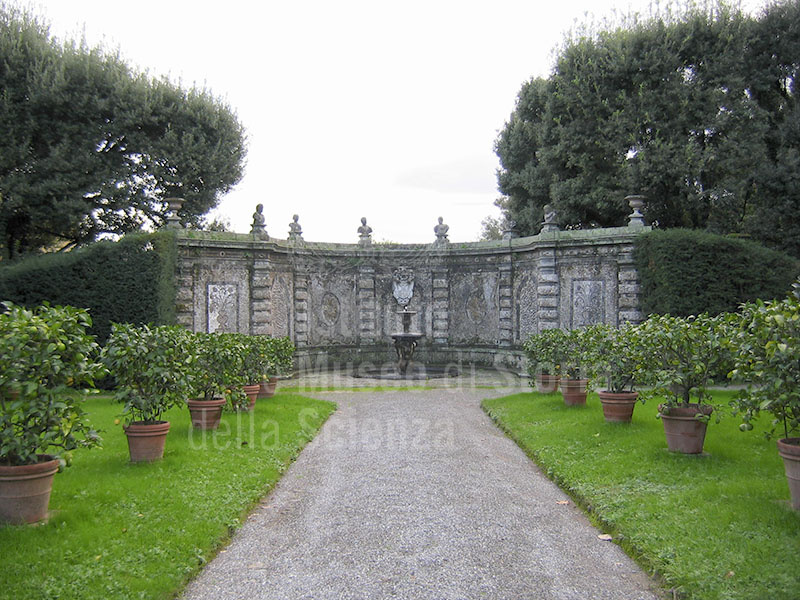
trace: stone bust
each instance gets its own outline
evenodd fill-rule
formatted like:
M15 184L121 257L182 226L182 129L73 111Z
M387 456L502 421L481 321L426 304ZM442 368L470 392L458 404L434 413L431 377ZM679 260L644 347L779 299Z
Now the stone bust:
M439 216L438 219L438 224L434 227L434 231L436 236L436 243L446 243L449 241L447 235L449 230L449 226L443 222L443 217Z
M371 238L372 228L367 225L367 221L366 217L361 217L361 225L358 229L359 238L359 244L365 245L371 243Z
M299 223L299 215L295 214L293 216L293 221L289 225L289 240L302 240L302 229Z
M259 203L256 207L256 212L253 213L253 222L251 228L251 234L257 235L261 237L266 237L265 223L265 219L263 213L263 204Z

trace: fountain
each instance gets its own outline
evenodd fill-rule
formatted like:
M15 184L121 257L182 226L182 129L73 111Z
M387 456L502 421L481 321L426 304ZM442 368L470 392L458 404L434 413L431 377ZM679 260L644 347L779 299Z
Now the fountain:
M412 318L418 311L408 309L414 292L414 273L410 268L400 267L393 271L392 293L401 309L396 314L400 315L402 330L391 334L397 357L397 363L393 366L389 364L384 368L376 368L365 365L359 366L354 372L354 377L359 377L396 380L426 380L436 378L444 378L455 377L459 375L459 370L455 364L450 364L445 367L413 363L413 357L419 341L424 336L420 331L412 331Z
M405 376L410 365L419 339L423 336L420 332L410 332L412 316L417 313L407 308L413 295L414 281L413 271L404 267L400 267L394 271L393 286L393 295L397 301L403 308L397 314L401 315L402 331L391 334L393 338L398 359L397 369L401 376Z

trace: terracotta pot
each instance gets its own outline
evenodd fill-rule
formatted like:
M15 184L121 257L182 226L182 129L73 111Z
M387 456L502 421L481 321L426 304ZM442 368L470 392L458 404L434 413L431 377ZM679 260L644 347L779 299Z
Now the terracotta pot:
M800 438L784 438L777 441L779 453L783 460L786 474L790 491L791 505L794 510L800 510Z
M170 423L165 421L161 421L153 423L135 422L123 428L128 438L129 452L131 462L150 462L159 460L163 458L164 447L167 434L170 428Z
M690 454L698 454L702 453L707 426L706 422L695 418L696 414L710 415L714 408L708 405L691 404L687 405L667 407L659 404L659 414L663 424L669 451Z
M217 429L219 425L223 408L226 402L225 397L219 397L211 400L199 399L190 399L186 401L190 412L192 426L196 429L207 430Z
M587 389L588 379L566 379L562 378L560 381L561 390L564 401L567 406L571 406L586 405Z
M260 388L258 396L259 399L268 398L272 397L275 393L278 380L278 377L270 377L268 381L262 381L260 384Z
M15 466L0 466L0 522L15 524L32 523L47 518L49 501L54 476L59 467L59 461L48 455L40 455L38 464Z
M248 399L248 404L246 410L251 411L254 409L256 402L260 389L260 384L244 385L243 387L244 391Z
M608 422L631 423L632 416L638 397L638 392L623 392L617 393L606 391L599 391L598 395L600 399L605 419Z
M559 376L547 374L539 374L536 378L536 390L540 393L553 393L557 391L559 386Z

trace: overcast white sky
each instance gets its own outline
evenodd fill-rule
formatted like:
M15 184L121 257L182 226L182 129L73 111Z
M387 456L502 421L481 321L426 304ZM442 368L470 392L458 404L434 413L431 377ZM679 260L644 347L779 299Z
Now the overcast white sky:
M297 212L307 241L356 242L361 216L367 217L375 241L431 242L438 215L445 217L452 241L476 241L483 217L499 214L492 204L497 197L494 140L510 114L522 83L533 76L547 76L553 64L552 50L563 40L563 33L592 14L601 19L616 11L647 11L650 0L562 0L558 2L511 0L439 0L392 2L377 0L229 0L225 1L183 0L16 0L47 18L55 35L77 38L84 30L89 43L118 47L129 64L156 75L206 87L234 108L248 135L248 154L244 180L224 198L216 212L228 218L234 231L248 232L255 204L263 203L269 235L285 239L292 215Z

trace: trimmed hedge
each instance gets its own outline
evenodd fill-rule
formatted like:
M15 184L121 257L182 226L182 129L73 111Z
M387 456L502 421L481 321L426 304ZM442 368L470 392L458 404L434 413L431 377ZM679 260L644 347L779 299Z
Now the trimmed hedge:
M766 248L754 242L712 234L696 230L671 229L651 231L640 235L635 242L635 258L641 285L641 308L644 314L667 314L684 317L708 312L712 315L738 310L741 303L762 299L783 298L800 272L800 261L784 253Z
M160 232L153 234L136 234L124 236L119 242L103 241L66 253L42 255L4 266L0 270L0 301L10 300L16 304L32 307L47 302L54 305L69 305L88 309L93 321L91 332L103 344L110 334L110 322L168 324L175 323L175 281L176 241L172 232Z

